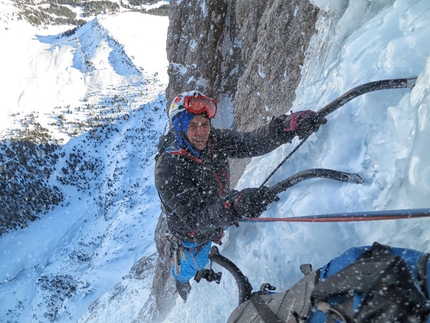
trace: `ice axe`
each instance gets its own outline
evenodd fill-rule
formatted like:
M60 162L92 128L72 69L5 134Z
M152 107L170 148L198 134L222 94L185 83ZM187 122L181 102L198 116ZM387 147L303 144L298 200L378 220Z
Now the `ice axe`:
M328 115L341 107L348 102L357 97L361 95L369 92L387 89L407 88L412 89L415 85L417 79L416 75L408 78L391 79L375 81L363 84L356 87L348 91L319 110L318 109L317 113L321 120ZM264 186L273 175L298 149L305 142L309 136L307 136L289 153L269 175L261 185L260 188Z

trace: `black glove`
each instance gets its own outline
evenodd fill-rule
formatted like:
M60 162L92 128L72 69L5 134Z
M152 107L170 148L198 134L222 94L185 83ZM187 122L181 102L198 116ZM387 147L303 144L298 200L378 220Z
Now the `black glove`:
M316 132L321 124L325 124L327 121L325 118L321 117L315 112L311 110L304 110L296 113L291 112L291 118L286 122L288 123L283 131L294 131L297 136L299 136L299 139L303 139L307 137L314 132Z
M239 218L244 217L259 217L263 211L265 211L267 207L271 202L275 201L279 201L279 197L275 194L271 192L269 188L263 186L262 188L247 188L239 192L233 201L232 200L234 210L235 210Z

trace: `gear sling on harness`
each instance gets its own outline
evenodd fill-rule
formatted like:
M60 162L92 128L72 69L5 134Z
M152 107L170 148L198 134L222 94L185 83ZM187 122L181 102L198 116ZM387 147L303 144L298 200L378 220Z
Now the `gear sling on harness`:
M190 242L184 242L171 236L168 239L170 243L170 251L174 264L172 267L172 276L181 283L186 283L195 276L196 272L203 269L208 262L208 255L210 251L211 242L205 245L201 245Z

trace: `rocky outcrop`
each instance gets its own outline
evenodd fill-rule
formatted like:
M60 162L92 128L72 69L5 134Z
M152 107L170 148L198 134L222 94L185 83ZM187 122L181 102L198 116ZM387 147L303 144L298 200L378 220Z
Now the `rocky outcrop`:
M239 77L242 73L244 68L241 57L241 45L238 37L239 33L236 22L236 1L229 0L217 1L208 1L191 0L187 1L171 1L169 16L170 21L166 46L169 63L168 71L169 75L169 84L165 94L169 103L178 94L193 89L197 89L221 102L225 99L230 102L234 96ZM223 113L217 117L218 125L227 126L231 125L231 109L222 108Z
M271 116L286 113L290 108L295 98L295 90L300 80L301 72L301 66L304 61L304 53L307 48L309 41L315 30L315 24L318 11L308 3L298 0L284 1L280 0L263 2L266 6L260 10L245 0L237 1L237 22L240 27L239 36L242 40L242 59L245 69L243 73L238 79L234 100L235 111L234 116L235 124L239 130L251 130L258 124L268 120ZM249 17L251 7L253 11Z
M314 32L318 10L307 1L293 0L223 0L211 1L189 0L170 0L170 22L167 39L167 54L169 62L169 83L166 93L168 103L179 93L192 89L197 89L217 100L220 108L215 125L219 127L229 127L244 131L252 129L270 120L271 116L288 112L295 98L295 90L300 80L301 68L310 39ZM157 244L160 254L156 267L156 272L163 273L154 278L153 289L159 311L165 311L173 301L170 297L166 298L166 290L172 290L169 276L170 264L160 238L166 225L161 216L156 235ZM243 162L232 160L232 184L235 184L247 161Z
M143 308L150 311L143 313L143 319L155 322L162 321L165 316L174 304L177 296L174 280L171 274L171 269L172 263L170 255L170 248L168 243L166 242L164 233L167 231L167 223L164 216L160 216L154 237L158 254L157 256L151 294L144 307Z

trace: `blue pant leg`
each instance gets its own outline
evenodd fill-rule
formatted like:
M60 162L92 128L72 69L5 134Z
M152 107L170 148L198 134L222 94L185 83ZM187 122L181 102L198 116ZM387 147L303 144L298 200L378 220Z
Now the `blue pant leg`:
M182 283L186 283L187 282L194 277L197 272L205 267L209 260L208 257L210 250L211 246L211 242L209 242L196 254L194 249L188 249L191 247L188 245L186 245L187 249L184 249L184 256L181 260L180 267L180 271L178 275L175 274L175 266L172 267L172 276L177 280Z

